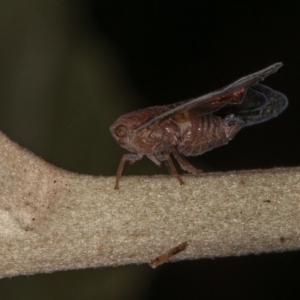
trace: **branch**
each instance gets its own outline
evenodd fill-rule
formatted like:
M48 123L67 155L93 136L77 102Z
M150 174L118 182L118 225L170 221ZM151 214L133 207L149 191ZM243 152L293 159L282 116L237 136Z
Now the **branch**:
M160 262L168 259L177 260L278 251L300 249L300 168L291 168L220 173L207 173L198 177L184 176L185 185L180 186L176 180L168 176L134 177L123 177L120 184L120 190L114 190L115 177L96 177L71 173L52 166L11 141L0 132L0 230L1 258L0 277L68 269L141 263Z

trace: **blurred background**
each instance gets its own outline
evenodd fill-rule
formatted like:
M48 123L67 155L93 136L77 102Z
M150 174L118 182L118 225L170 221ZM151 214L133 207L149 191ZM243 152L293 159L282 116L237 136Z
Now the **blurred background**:
M230 144L198 157L189 159L193 165L206 171L223 171L300 165L299 122L300 101L298 96L300 56L300 4L296 1L196 1L188 0L166 1L148 1L42 0L14 1L0 1L0 129L12 139L54 165L78 173L111 176L115 174L121 156L124 152L112 138L108 128L121 114L152 105L163 105L198 96L219 88L243 76L259 70L279 61L285 66L266 80L265 84L287 95L290 102L288 109L275 120L242 130ZM231 299L284 299L300 297L300 252L285 253L229 258L206 259L162 265L153 271L148 265L71 271L0 279L1 299ZM165 169L159 168L144 158L133 166L125 168L124 174L168 174Z

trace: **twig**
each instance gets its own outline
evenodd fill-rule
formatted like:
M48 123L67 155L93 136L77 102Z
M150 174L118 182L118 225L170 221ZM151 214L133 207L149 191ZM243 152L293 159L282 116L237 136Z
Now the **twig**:
M184 250L185 250L188 245L188 243L187 242L183 242L177 246L172 248L166 252L160 255L151 261L149 264L152 268L155 268L160 265L165 263L173 256Z
M300 250L300 168L290 168L219 173L209 173L198 176L184 176L185 185L181 185L169 176L133 177L124 176L119 190L114 189L115 177L109 177L81 175L65 171L52 166L11 141L0 132L0 252L1 258L0 277L68 269L120 265L136 263L148 263L163 249L169 249L174 245L178 245L183 241L189 241L189 245L179 256L175 256L173 260L234 255L275 251Z

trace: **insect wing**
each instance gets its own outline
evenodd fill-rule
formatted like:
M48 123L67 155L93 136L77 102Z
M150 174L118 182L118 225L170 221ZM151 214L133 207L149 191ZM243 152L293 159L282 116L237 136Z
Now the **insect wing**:
M285 95L270 88L261 84L257 84L250 88L256 92L262 94L267 98L267 102L264 106L257 110L239 111L236 112L236 116L244 121L244 127L264 122L269 120L277 116L286 108L288 104L288 100ZM245 104L243 102L242 106ZM247 101L247 97L245 100Z
M254 85L261 81L266 77L276 72L282 65L282 63L276 63L264 69L257 72L241 78L233 83L223 88L199 97L188 100L183 101L170 105L168 110L161 114L155 117L142 125L136 128L135 131L138 131L150 126L151 125L166 118L171 116L196 107L201 107L201 112L203 108L203 114L207 114L217 110L224 106L225 104L232 103L232 99L236 96L237 100L240 98L238 97L245 93L245 89L250 86ZM241 103L237 101L235 105Z
M268 102L268 100L267 96L263 93L253 89L253 86L247 88L247 91L242 103L239 105L227 105L226 107L222 108L218 111L217 115L224 116L228 115L229 114L233 114L235 115L240 114L247 113L251 111L257 111L264 107Z

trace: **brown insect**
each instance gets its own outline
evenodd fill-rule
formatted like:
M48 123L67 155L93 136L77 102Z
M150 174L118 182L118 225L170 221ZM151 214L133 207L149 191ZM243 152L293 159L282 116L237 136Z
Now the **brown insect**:
M183 184L170 157L171 152L183 170L193 174L199 174L202 170L195 169L183 156L196 156L228 143L241 128L266 121L277 116L287 107L288 101L284 95L266 86L258 83L266 77L275 72L281 67L283 63L276 63L264 69L244 77L225 87L200 97L168 105L150 107L125 114L118 118L110 128L111 133L121 147L126 149L131 153L123 155L117 171L115 188L118 189L119 183L125 162L128 161L132 164L146 155L152 161L159 166L162 162L166 164L171 175L175 176L181 184Z

